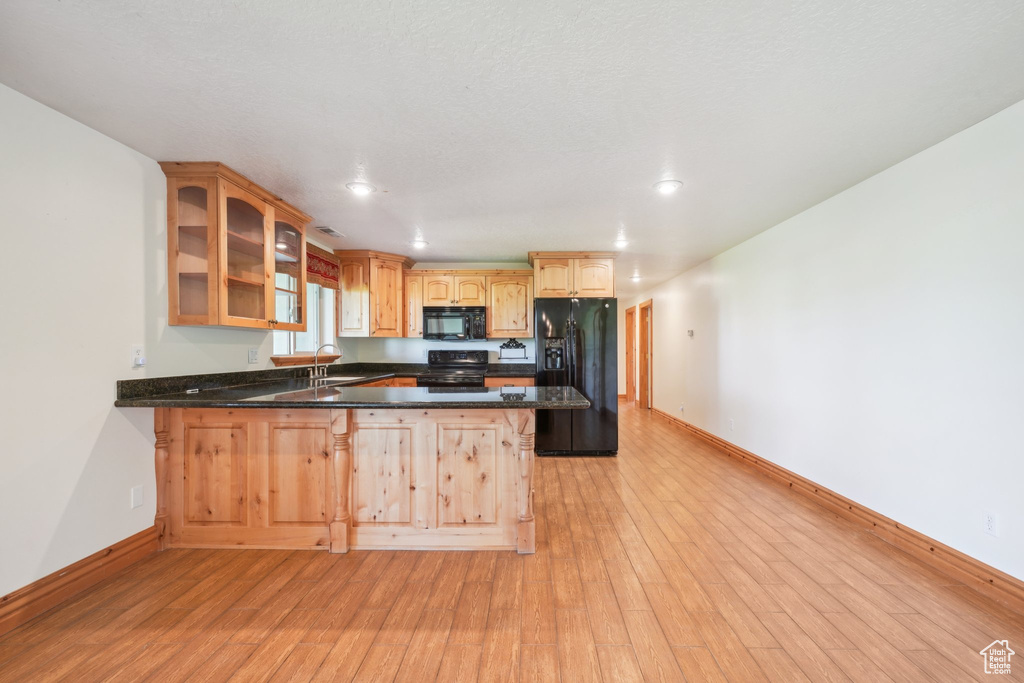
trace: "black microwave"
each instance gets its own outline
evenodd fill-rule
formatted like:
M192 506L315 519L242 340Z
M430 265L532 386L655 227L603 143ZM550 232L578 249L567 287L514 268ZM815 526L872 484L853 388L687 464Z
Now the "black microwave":
M425 307L423 309L423 338L430 340L486 340L486 315L484 307Z

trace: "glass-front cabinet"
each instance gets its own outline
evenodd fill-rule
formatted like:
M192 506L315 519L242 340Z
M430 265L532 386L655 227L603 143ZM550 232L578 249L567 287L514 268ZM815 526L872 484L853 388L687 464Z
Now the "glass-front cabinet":
M306 327L306 257L305 230L310 217L223 165L215 163L160 162L168 180L168 263L169 325L210 325L303 331Z

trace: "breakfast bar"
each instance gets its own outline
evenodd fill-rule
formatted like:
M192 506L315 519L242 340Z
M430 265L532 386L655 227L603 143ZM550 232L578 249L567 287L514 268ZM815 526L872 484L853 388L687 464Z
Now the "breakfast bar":
M534 552L533 490L535 409L585 409L590 403L572 387L497 387L473 388L357 386L366 378L289 379L117 399L117 406L154 408L157 505L155 523L162 547L326 548L338 554L353 549L515 549L524 554Z

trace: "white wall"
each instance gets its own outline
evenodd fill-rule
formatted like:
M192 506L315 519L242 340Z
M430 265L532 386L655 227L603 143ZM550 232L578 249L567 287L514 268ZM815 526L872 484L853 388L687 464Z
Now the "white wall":
M1024 579L1024 446L1021 437L1024 389L1024 103L1020 103L643 294L654 299L655 407L683 419L1013 575ZM984 509L999 513L1002 537L992 538L981 530Z
M271 352L269 332L166 326L166 235L165 179L156 162L0 84L0 205L4 205L4 268L0 270L0 319L5 320L0 369L3 409L0 413L0 594L8 593L153 524L154 490L152 410L113 408L116 379L263 368ZM145 343L149 364L143 372L130 370L129 353L133 343ZM131 511L129 489L142 483L146 504ZM261 364L247 365L247 347L260 347Z

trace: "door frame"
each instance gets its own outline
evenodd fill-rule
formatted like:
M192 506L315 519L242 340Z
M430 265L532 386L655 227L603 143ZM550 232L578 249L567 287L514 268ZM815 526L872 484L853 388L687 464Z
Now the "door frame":
M637 308L635 305L625 310L625 352L626 384L625 399L630 402L635 402L637 397L636 392L636 316Z
M652 409L653 399L654 352L653 345L653 299L649 299L638 305L639 313L639 358L640 362L639 401L641 409Z

